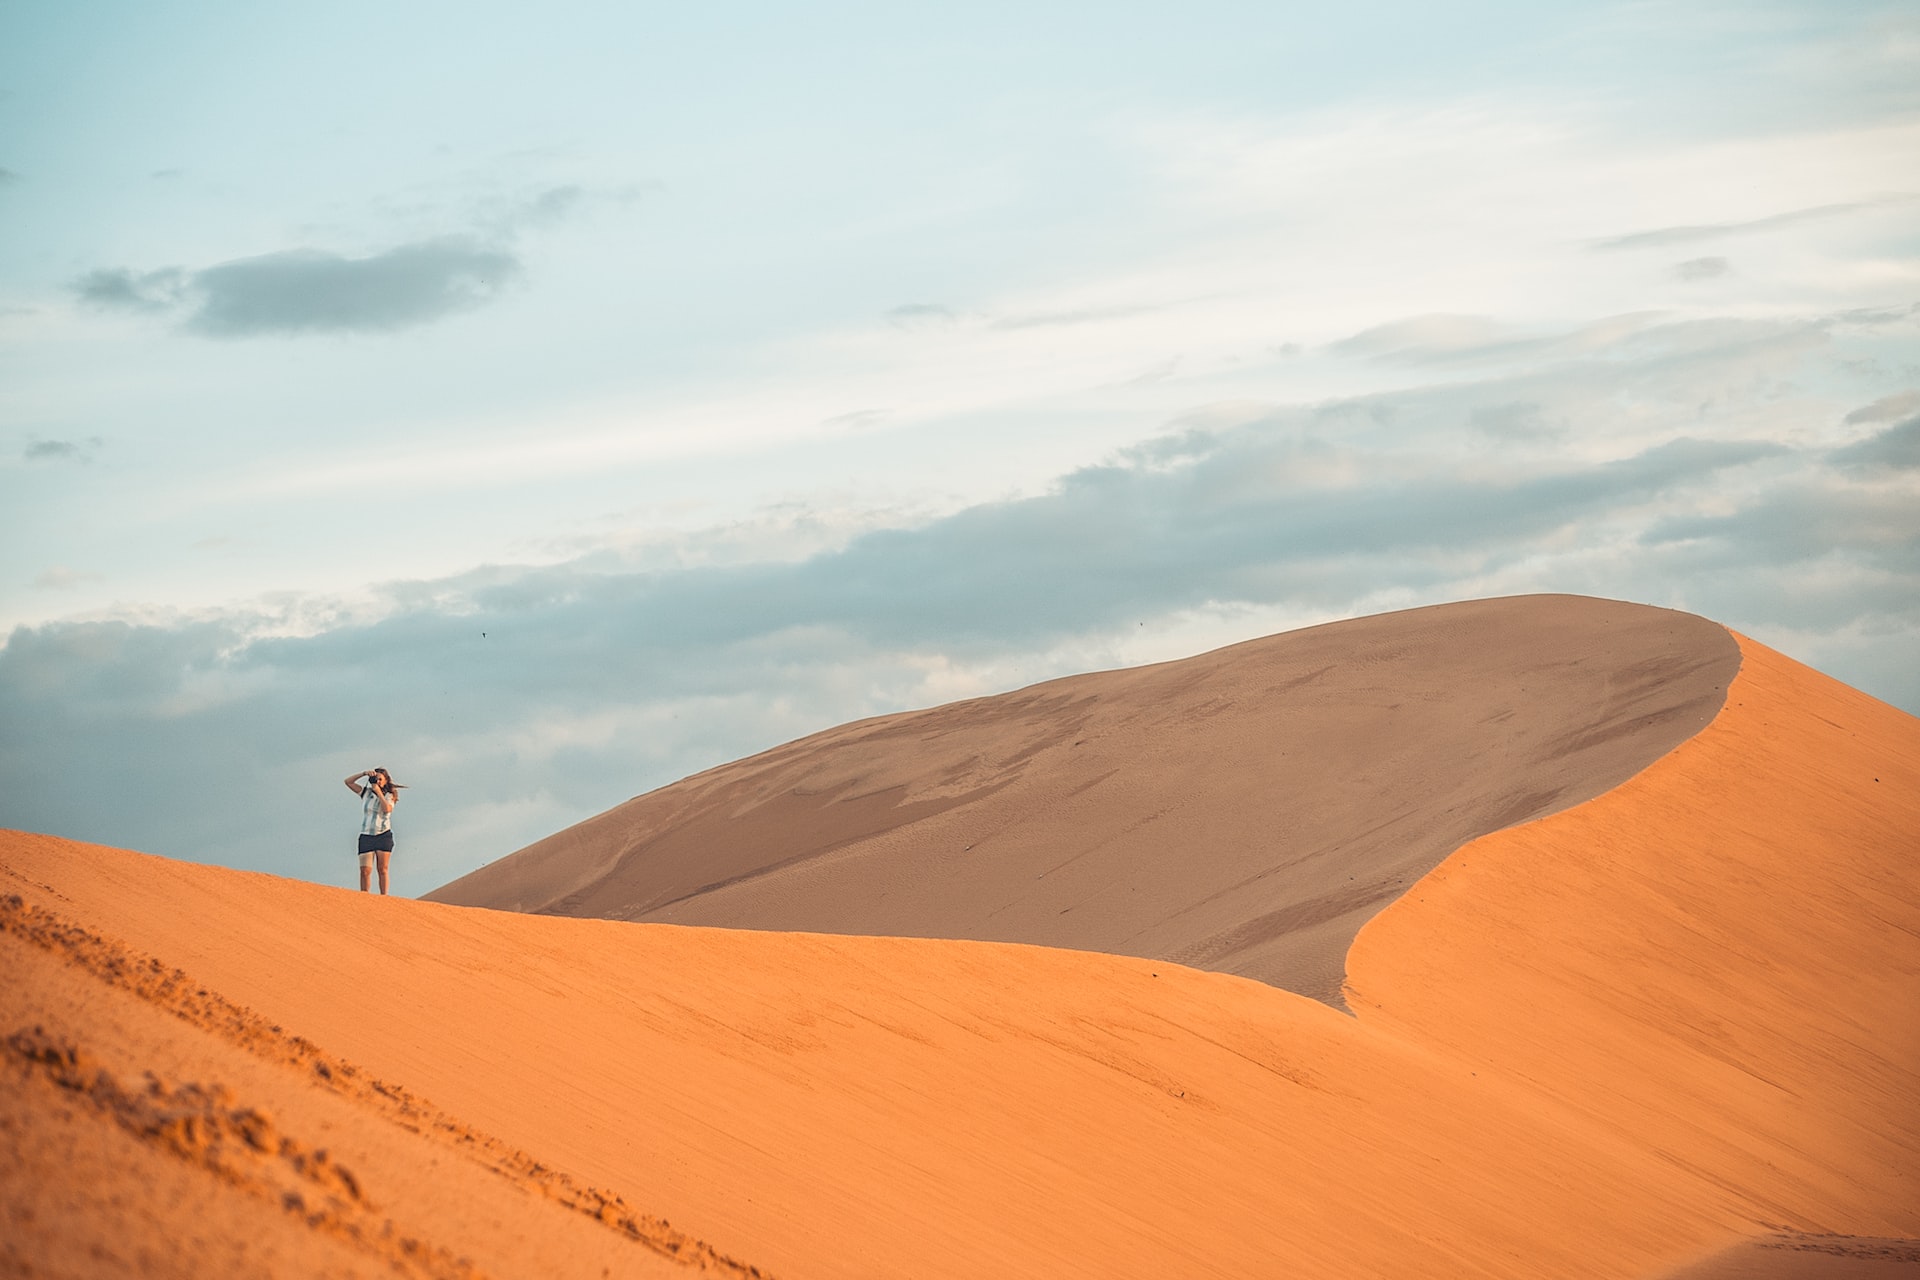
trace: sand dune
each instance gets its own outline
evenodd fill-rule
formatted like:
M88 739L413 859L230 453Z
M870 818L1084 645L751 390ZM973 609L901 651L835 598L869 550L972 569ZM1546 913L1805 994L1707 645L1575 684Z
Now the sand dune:
M1492 835L1461 851L1362 931L1349 958L1349 999L1363 1021L1448 1054L1482 1074L1527 1087L1629 1144L1740 1192L1761 1222L1800 1232L1920 1237L1920 900L1913 861L1920 850L1920 721L1744 639L1742 669L1723 711L1703 733L1602 799L1541 822Z
M566 915L782 930L1014 941L1134 955L1247 976L1338 1004L1344 954L1359 926L1472 837L1581 802L1622 781L1704 726L1719 706L1739 661L1734 640L1717 624L1668 610L1569 596L1532 596L1411 610L1288 633L1174 663L1060 679L1018 692L839 727L639 797L425 895L435 901Z
M1327 1007L1247 980L1119 957L995 944L755 933L486 913L390 900L49 841L13 840L0 855L12 874L54 885L62 918L111 916L151 954L178 958L192 980L470 1127L779 1276L1629 1275L1736 1235L1745 1222L1738 1200L1645 1153L1593 1140L1583 1127L1516 1089L1494 1091ZM439 1202L410 1194L431 1171L382 1168L382 1117L329 1114L298 1122L298 1132L348 1166L401 1234L465 1253L464 1228L444 1222ZM250 1077L229 1059L175 1068L163 1043L168 1078L224 1082L291 1132L313 1097L335 1102L297 1063L265 1063ZM108 1058L115 1038L96 1024L97 992L68 969L25 1010L7 997L6 1019ZM249 1239L245 1207L286 1231L288 1215L258 1198L233 1206L221 1230ZM124 1082L146 1067L139 1028L113 1059ZM491 1261L476 1243L469 1256L489 1274L575 1274L565 1265L529 1271ZM43 1159L21 1182L60 1186L62 1166ZM143 1190L114 1180L115 1195L139 1201Z
M749 932L487 912L387 899L27 835L0 836L6 1146L0 1177L12 1228L0 1258L43 1274L655 1274L678 1263L794 1276L1579 1276L1732 1275L1743 1258L1793 1261L1844 1236L1878 1276L1920 1237L1920 1044L1914 1024L1920 910L1909 872L1920 815L1920 722L1749 643L1725 706L1707 729L1600 799L1471 843L1370 922L1350 958L1352 1017L1262 983L1146 959L986 942Z

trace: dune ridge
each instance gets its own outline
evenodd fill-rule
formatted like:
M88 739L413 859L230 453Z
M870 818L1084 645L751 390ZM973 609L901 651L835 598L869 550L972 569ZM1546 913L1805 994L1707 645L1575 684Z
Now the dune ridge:
M1711 724L1623 784L1569 810L1471 842L1371 920L1348 958L1350 1016L1259 982L1148 959L990 942L752 932L486 912L391 900L26 835L0 835L0 866L22 901L184 968L208 991L334 1051L583 1185L603 1187L780 1276L1650 1276L1812 1255L1771 1241L1853 1250L1880 1275L1919 1234L1911 1190L1920 1176L1914 1012L1920 913L1907 871L1920 816L1920 722L1742 639L1740 672ZM153 1028L182 1023L129 997L130 1011L86 993L101 980L1 932L10 968L44 957L0 995L0 1033L37 1023L75 1043L112 1041L125 1061L193 1055ZM186 1080L259 1073L241 1095L299 1111L313 1077L250 1058ZM617 1268L645 1253L555 1207L540 1232L576 1230L621 1247ZM32 1110L7 1119L28 1137L46 1127ZM442 1225L455 1205L401 1205ZM399 1160L410 1134L399 1133L371 1155ZM478 1173L508 1191L529 1215L545 1202ZM22 1198L19 1172L4 1170L7 1203Z
M1743 1190L1758 1221L1798 1233L1920 1238L1920 900L1912 865L1920 844L1920 721L1742 636L1743 665L1725 708L1702 733L1598 801L1475 841L1361 930L1349 958L1349 1000L1360 1018L1531 1088L1667 1160Z
M1012 941L1134 955L1247 976L1339 1006L1344 955L1359 926L1448 854L1477 835L1578 803L1625 779L1702 727L1721 705L1740 650L1717 623L1671 610L1574 596L1527 596L1433 606L1307 628L1174 662L1060 679L1012 693L845 725L653 791L425 894L428 900L566 915L777 930Z

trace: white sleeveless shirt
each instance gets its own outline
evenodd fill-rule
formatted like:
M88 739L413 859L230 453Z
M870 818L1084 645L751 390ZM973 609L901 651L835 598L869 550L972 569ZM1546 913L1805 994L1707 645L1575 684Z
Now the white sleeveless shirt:
M370 784L364 786L362 835L376 835L385 833L391 830L391 813L385 810L381 802L380 793Z

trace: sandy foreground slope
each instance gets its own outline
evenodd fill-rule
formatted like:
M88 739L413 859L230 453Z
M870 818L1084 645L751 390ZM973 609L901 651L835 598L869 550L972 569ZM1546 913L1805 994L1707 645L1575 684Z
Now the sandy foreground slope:
M1588 597L1538 595L1440 605L1312 627L1158 665L1071 677L1004 694L842 726L653 791L428 893L429 900L565 915L781 930L1010 941L1134 955L1247 976L1338 1004L1346 950L1359 926L1468 839L1581 802L1624 780L1703 727L1720 707L1739 655L1726 630L1692 614Z
M0 836L5 1238L0 1258L50 1274L211 1274L223 1250L270 1274L467 1274L654 1274L683 1258L792 1276L1651 1276L1694 1265L1750 1236L1800 1260L1829 1235L1880 1238L1878 1265L1911 1272L1920 1230L1920 905L1912 865L1920 819L1920 722L1748 642L1722 712L1697 736L1600 799L1468 845L1366 925L1348 962L1352 1016L1250 980L1143 959L995 943L763 933L507 914L397 901L21 834Z
M578 1183L202 987L197 980L8 893L0 898L0 971L6 975L0 1073L0 1275L83 1277L381 1275L448 1277L543 1275L683 1275L690 1264L727 1276L755 1272L609 1195Z

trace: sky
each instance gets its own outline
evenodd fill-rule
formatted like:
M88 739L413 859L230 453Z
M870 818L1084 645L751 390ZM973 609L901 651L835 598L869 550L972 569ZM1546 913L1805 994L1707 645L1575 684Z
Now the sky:
M378 764L410 786L396 815L395 891L415 895L655 786L832 725L1399 607L1545 590L1605 596L1700 612L1914 713L1920 706L1920 5L1909 3L1137 3L287 4L10 0L0 24L0 825L328 883L352 884L359 808L340 778Z

